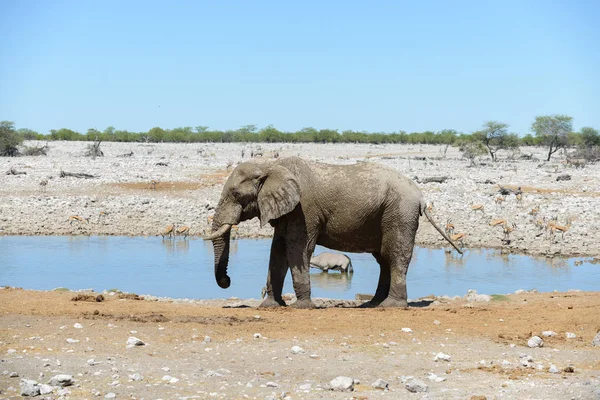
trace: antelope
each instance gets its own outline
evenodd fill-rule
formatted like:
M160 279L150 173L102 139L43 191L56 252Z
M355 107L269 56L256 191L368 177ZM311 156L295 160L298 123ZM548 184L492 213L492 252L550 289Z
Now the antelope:
M544 217L542 218L537 218L534 222L535 227L538 229L538 236L545 230L546 226L546 218Z
M151 190L156 190L156 186L160 183L156 180L153 179L149 181Z
M517 194L516 195L516 199L519 206L522 204L522 195L523 194L519 193Z
M557 225L558 216L555 216L547 222L545 226L545 230L548 234L549 237L552 233L552 227Z
M529 215L534 216L538 214L539 212L539 206L537 206L533 208L529 211Z
M476 212L477 211L481 211L482 215L484 212L484 205L482 204L476 204L471 206L472 211Z
M499 197L496 197L494 201L495 201L495 203L501 206L502 206L502 204L505 200L505 198L501 196L497 196Z
M504 240L507 241L509 240L510 233L514 231L516 228L517 227L515 223L512 223L512 226L509 226L507 222L508 221L504 221L503 226Z
M184 240L188 236L190 231L190 227L188 226L181 226L176 229L176 234L185 236L184 237Z
M98 217L98 221L99 223L101 219L102 221L108 214L108 212L104 211L100 211Z
M448 219L445 228L445 232L447 235L451 235L454 234L455 227L454 224L452 224L450 219Z
M462 248L463 246L464 248L464 239L466 238L467 234L468 233L459 233L455 234L450 237L453 242L460 242Z
M71 215L73 216L69 216L68 221L71 226L74 221L78 221L80 223L86 222L87 223L89 222L89 218L85 218L77 215Z
M176 225L174 224L167 226L165 229L161 234L164 240L165 235L166 236L168 236L170 238L172 238L174 233L176 229Z
M506 219L494 219L488 224L491 226L493 226L502 225L506 223Z
M552 236L554 236L558 230L559 231L561 232L562 240L564 240L564 235L570 228L572 223L572 219L568 217L567 222L566 226L561 226L554 224L550 227L550 229Z
M47 187L48 181L47 179L44 179L39 182L40 190L41 191L45 191Z

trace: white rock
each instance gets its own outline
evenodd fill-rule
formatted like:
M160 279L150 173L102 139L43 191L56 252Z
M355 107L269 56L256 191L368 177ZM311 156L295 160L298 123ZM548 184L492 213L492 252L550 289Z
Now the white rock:
M78 343L81 341L77 339L68 338L67 337L66 342L71 344Z
M304 354L305 352L306 351L299 346L293 346L291 349L291 353L296 355L299 354Z
M555 337L557 335L556 332L552 331L543 331L542 334L542 336L547 337Z
M140 381L144 379L144 377L139 373L136 373L129 375L129 378L134 381Z
M409 333L413 332L411 328L405 327L401 329L402 332Z
M256 339L262 338L262 335L259 333L254 333L253 337Z
M440 352L436 354L434 358L434 361L445 361L449 362L451 358L451 356Z
M205 336L203 342L206 343L210 343L211 341L211 337L209 336Z
M11 378L19 377L19 374L16 372L10 372L9 375L10 379Z
M319 358L319 355L317 354L311 354L309 357L313 359L315 359Z
M427 377L430 381L439 382L437 383L446 381L446 378L444 377L440 377L433 373L429 372L427 375Z
M164 381L168 381L168 383L173 384L179 382L179 379L171 376L170 375L166 375L162 377L163 382Z
M46 384L42 384L39 386L40 390L40 395L44 395L51 394L54 390L55 388L52 386Z
M389 389L389 383L380 378L371 384L371 388L372 387L376 389L387 390Z
M7 352L7 354L13 354L17 352L17 350L15 349L8 349Z
M347 377L343 376L339 376L334 379L330 381L331 390L340 391L353 391L354 387L354 379Z
M435 320L432 322L436 325L440 325L442 323L440 321L436 320Z
M82 324L78 323L76 323L72 326L76 329L81 329L83 328Z
M543 347L544 342L543 341L539 336L533 336L533 337L529 339L527 343L529 348L542 347Z
M40 393L40 387L37 381L33 380L23 379L21 379L20 384L20 392L21 396L26 396L31 397L38 396Z
M507 360L503 360L501 364L503 365L501 366L507 367L511 365L512 363Z
M170 370L170 368L168 367L162 367L161 370L165 372L169 372Z
M298 390L305 391L310 391L312 388L312 384L310 383L306 383L299 385Z
M465 295L465 299L469 302L487 302L491 301L491 297L490 295L482 294L478 294L476 290L468 290L466 297Z
M549 373L557 374L561 372L560 371L555 365L551 365L548 370Z
M416 379L412 379L406 382L405 387L408 391L413 393L422 392L427 392L429 387L423 381Z
M577 335L575 333L571 332L566 332L566 338L569 339L573 339L577 338Z
M72 385L74 382L73 376L72 375L62 374L58 374L51 378L49 382L47 383L53 386L59 386L63 387Z
M595 346L600 347L600 332L598 332L591 342L592 346Z
M271 382L267 382L266 385L267 387L278 388L281 386L278 383L270 381Z
M116 398L116 394L112 392L107 393L104 397L106 399L114 399Z
M132 336L133 337L129 337L126 343L126 345L131 346L144 346L145 344L141 339L137 338Z
M92 359L87 360L87 364L91 366L97 365L101 363L99 362L92 358Z

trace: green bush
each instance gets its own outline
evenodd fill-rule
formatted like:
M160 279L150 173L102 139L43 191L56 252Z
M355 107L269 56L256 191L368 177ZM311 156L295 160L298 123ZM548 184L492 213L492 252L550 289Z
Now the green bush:
M23 143L23 139L16 131L14 127L14 123L9 121L0 121L0 156L10 156L12 157L20 155L18 147Z

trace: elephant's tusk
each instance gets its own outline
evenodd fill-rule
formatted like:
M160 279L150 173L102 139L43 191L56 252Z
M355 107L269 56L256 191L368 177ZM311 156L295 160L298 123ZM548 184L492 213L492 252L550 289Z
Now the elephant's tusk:
M226 233L231 229L231 225L229 224L224 224L216 231L209 235L204 238L204 240L213 240L224 235Z

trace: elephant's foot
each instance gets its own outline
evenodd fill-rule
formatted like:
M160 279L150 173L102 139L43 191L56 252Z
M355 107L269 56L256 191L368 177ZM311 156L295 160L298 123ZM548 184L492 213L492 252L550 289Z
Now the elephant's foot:
M306 299L302 300L298 300L294 303L290 307L301 309L312 309L316 308L316 306L312 301L311 299Z
M277 307L286 306L286 303L282 300L277 301L274 298L268 297L259 305L259 308L270 308Z
M407 308L408 306L407 300L399 300L389 297L379 304L379 307L390 307L403 308Z

